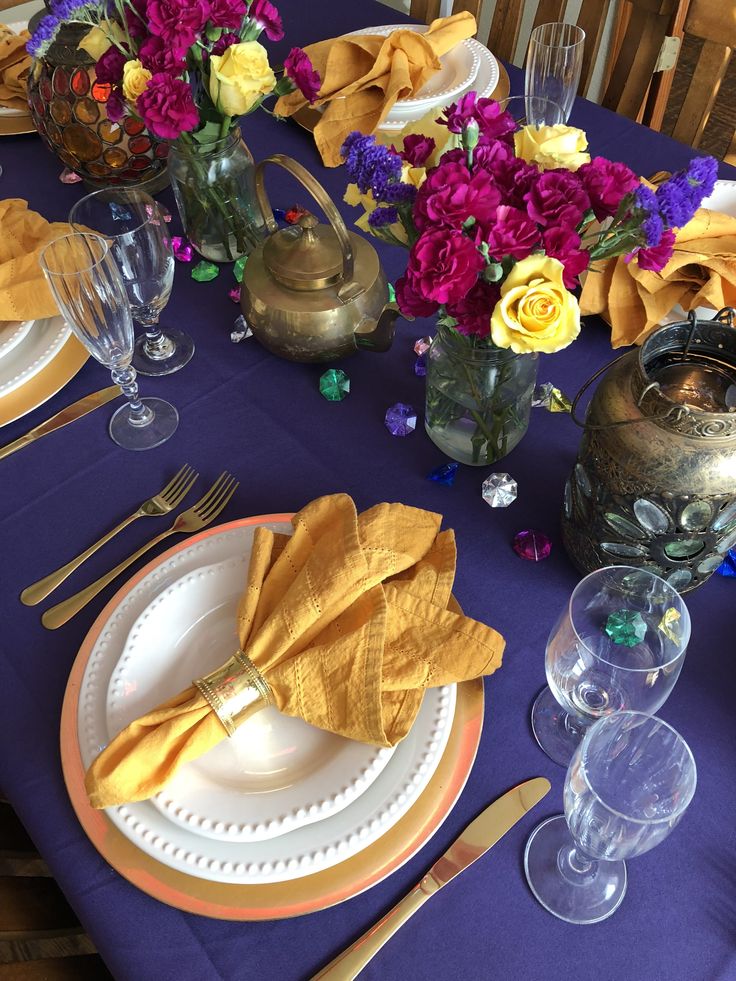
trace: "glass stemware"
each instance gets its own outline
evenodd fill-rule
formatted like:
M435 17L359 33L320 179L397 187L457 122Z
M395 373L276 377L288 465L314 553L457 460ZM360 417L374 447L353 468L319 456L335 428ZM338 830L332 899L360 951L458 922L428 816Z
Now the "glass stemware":
M676 682L683 664L690 633L690 617L685 603L676 590L659 577L643 569L625 566L613 566L593 571L577 585L551 632L546 649L545 666L548 685L535 700L532 710L532 729L541 749L556 762L566 766L587 728L601 716L625 709L654 713L665 702ZM623 618L633 621L616 630L616 624Z
M113 380L129 401L113 414L109 426L110 437L122 448L137 450L152 448L166 441L177 430L178 412L169 402L156 398L140 398L132 361L134 335L130 308L120 273L105 239L96 234L75 232L48 243L41 252L40 264L61 312L71 330L96 360L111 370Z
M170 374L187 364L194 352L194 343L189 335L177 329L162 330L158 323L160 315L168 301L173 284L175 263L170 240L159 206L150 195L135 188L103 188L88 195L75 204L69 215L69 221L77 231L93 231L103 236L109 243L123 280L133 317L144 329L144 333L135 341L133 365L139 373L154 376Z
M546 98L560 106L563 112L562 123L566 123L569 118L577 91L582 69L585 38L584 30L574 25L560 22L554 22L538 26L531 33L527 57L525 79L525 92L526 96ZM538 124L550 122L540 120Z
M552 914L573 924L595 923L611 915L619 906L626 892L627 877L625 860L643 854L662 842L681 819L696 789L696 765L688 745L676 731L657 717L635 712L621 712L605 717L592 726L573 756L567 773L564 790L564 814L550 818L536 828L527 842L524 861L527 880L537 900Z
M509 112L520 125L528 125L536 127L564 124L566 119L563 109L551 99L539 96L528 95L509 97L499 103L502 109Z

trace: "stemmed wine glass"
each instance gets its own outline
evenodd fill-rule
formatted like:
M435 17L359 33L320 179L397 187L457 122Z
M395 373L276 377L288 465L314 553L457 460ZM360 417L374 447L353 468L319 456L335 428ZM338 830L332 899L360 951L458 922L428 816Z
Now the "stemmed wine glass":
M563 112L561 123L566 123L571 113L581 74L585 39L585 32L575 25L559 22L538 25L531 33L527 56L525 80L525 96L546 98L560 106ZM551 124L546 120L539 120L537 124Z
M641 855L662 842L680 821L696 790L696 765L688 745L676 731L659 718L637 712L619 712L599 720L591 727L576 751L568 769L564 789L564 814L549 818L533 831L526 846L524 862L527 880L537 900L553 915L575 924L595 923L609 916L618 908L626 892L627 874L624 860Z
M152 197L139 188L103 188L88 195L75 204L70 213L69 221L77 231L94 231L107 239L121 274L134 319L144 327L144 333L135 341L133 365L140 374L159 376L173 373L188 363L194 353L194 344L190 336L181 330L169 328L162 330L158 323L160 315L169 298L173 284L175 263L169 236L159 207Z
M677 591L661 578L646 570L627 566L612 566L593 571L577 585L551 632L546 648L545 665L548 684L535 700L532 710L532 729L541 749L556 762L566 766L587 728L599 717L625 709L654 713L665 702L676 682L683 664L690 633L690 618L686 605Z
M113 414L109 426L110 437L123 448L137 450L152 448L166 441L176 431L179 416L176 409L169 403L158 398L140 398L132 361L134 337L130 307L119 271L106 240L97 234L75 232L52 241L43 248L40 257L40 264L61 312L72 331L96 360L111 370L113 380L129 401Z

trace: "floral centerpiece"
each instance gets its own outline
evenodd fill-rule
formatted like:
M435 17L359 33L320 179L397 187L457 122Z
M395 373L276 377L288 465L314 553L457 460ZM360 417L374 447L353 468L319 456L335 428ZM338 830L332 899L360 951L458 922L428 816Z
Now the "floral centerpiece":
M107 117L117 123L127 115L139 119L154 136L173 143L170 167L181 217L194 246L209 258L231 259L248 252L257 238L261 221L254 209L252 159L240 140L240 119L263 105L265 99L300 89L311 103L315 100L321 83L304 51L293 47L282 69L274 70L260 38L263 33L271 42L283 39L284 31L278 9L267 0L56 0L49 14L41 20L27 47L36 58L44 55L64 24L88 25L79 46L96 60L96 82L108 86Z
M426 428L432 440L454 459L483 466L509 453L526 431L539 353L552 354L570 345L580 333L580 311L574 292L583 273L597 261L621 255L648 270L662 270L672 253L676 229L687 223L714 185L718 164L711 158L700 158L654 191L623 164L588 155L585 133L566 126L522 127L494 101L470 93L444 111L433 136L415 132L405 137L398 149L356 132L347 137L342 152L350 179L346 200L365 209L357 224L380 238L409 248L407 272L396 282L397 301L404 314L418 317L437 316L439 328L428 354Z

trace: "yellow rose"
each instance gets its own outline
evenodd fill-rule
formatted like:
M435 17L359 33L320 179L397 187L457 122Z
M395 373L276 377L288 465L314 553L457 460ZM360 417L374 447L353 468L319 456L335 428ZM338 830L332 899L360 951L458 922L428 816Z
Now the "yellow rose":
M582 164L590 162L590 155L586 152L588 144L586 134L580 129L559 124L552 126L525 126L514 134L515 150L516 156L530 163L534 163L543 170L561 167L573 171L577 170Z
M122 84L124 98L130 102L135 103L136 99L143 93L147 86L152 74L149 70L144 68L140 60L136 59L127 61L123 67L123 77Z
M96 61L111 47L114 39L119 40L123 37L122 30L119 25L104 21L101 25L92 27L78 43L78 47L86 52Z
M555 258L539 255L531 255L516 264L501 286L501 298L491 315L491 338L496 345L521 354L534 352L553 353L566 347L578 336L580 329L580 313L577 301L563 284L563 264Z
M250 111L258 100L272 91L276 84L276 78L270 66L266 49L256 41L246 41L229 46L221 56L213 55L209 59L211 67L209 92L214 103L225 115L232 116L242 115Z

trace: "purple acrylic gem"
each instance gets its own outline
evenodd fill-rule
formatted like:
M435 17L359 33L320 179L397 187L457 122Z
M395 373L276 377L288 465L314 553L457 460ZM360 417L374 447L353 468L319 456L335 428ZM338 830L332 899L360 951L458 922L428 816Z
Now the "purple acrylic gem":
M525 529L516 534L513 541L513 549L520 558L530 561L541 561L547 558L551 551L551 541L548 535L541 531L533 529Z
M239 285L229 290L228 295L231 300L236 304L240 302L241 296L241 288Z
M427 373L426 355L423 354L418 357L417 358L414 365L414 370L415 374L419 377L425 377Z
M385 415L385 423L386 427L393 436L407 436L415 430L417 423L417 414L415 409L410 405L399 402L389 408Z
M427 479L448 486L453 486L459 466L459 463L449 463L440 466L434 469L427 475Z
M191 262L193 257L193 248L186 238L179 236L172 236L171 241L175 258L182 262Z
M726 577L732 577L736 578L736 548L730 550L724 558L723 562L716 571L720 575Z
M59 179L62 183L69 184L74 184L79 182L82 180L81 176L66 166L59 175Z

